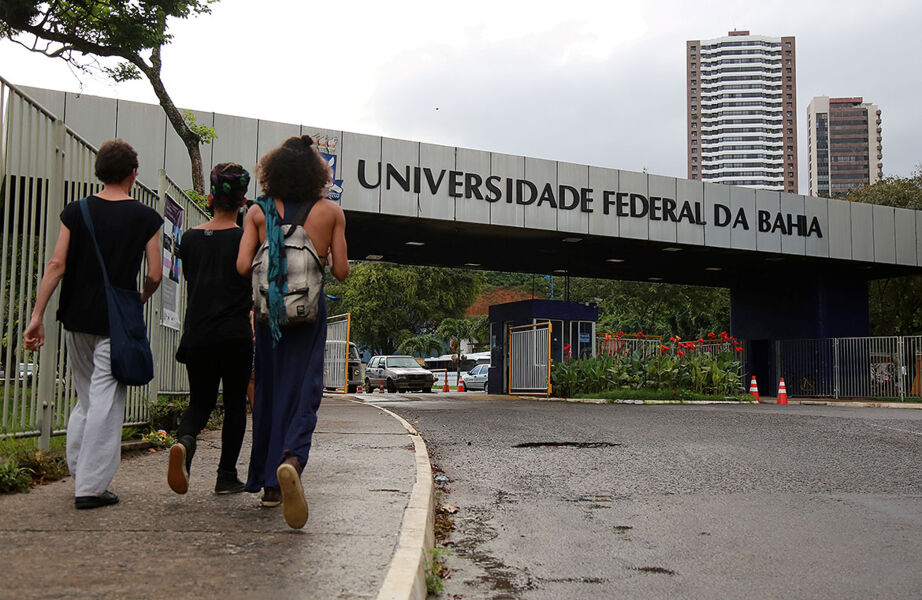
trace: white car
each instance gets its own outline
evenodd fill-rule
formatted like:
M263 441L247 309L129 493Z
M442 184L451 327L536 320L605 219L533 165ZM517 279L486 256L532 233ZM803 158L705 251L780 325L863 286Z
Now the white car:
M462 375L461 378L464 384L465 390L474 390L476 389L486 391L488 376L489 364L481 364L475 366L468 372Z

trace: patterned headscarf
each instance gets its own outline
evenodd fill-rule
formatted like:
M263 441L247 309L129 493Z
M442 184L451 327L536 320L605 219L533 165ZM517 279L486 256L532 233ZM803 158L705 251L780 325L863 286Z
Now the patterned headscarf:
M239 206L244 200L250 181L250 175L248 171L239 165L231 163L219 171L217 167L212 170L210 176L210 191L209 200L229 207Z
M265 228L268 247L269 262L267 275L268 283L268 320L274 347L282 336L280 326L288 323L287 314L284 303L284 296L287 291L287 265L286 256L283 251L284 243L284 235L281 228L280 217L276 209L274 200L270 197L265 195L259 197L256 201L265 215Z

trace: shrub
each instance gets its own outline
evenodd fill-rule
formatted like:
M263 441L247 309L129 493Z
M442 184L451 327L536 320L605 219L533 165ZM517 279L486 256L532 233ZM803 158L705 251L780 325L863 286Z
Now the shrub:
M627 353L600 356L575 360L570 359L552 364L551 380L554 394L558 396L571 397L581 394L602 392L619 389L640 390L687 390L698 394L715 395L733 395L741 391L740 366L735 354L742 350L731 337L721 332L720 343L727 344L721 352L713 353L700 349L695 342L682 342L677 338L670 338L670 344L661 346L659 354L653 357L638 350Z
M169 432L174 432L177 430L181 415L188 406L188 397L184 396L173 396L159 395L156 401L149 405L151 428L155 430L165 430Z
M20 466L18 462L12 458L0 458L0 492L4 493L19 492L25 492L29 491L32 479L31 475L27 469Z

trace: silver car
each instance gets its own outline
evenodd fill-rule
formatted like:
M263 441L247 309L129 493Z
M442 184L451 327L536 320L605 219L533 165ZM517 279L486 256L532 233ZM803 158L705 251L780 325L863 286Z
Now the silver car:
M479 364L474 367L468 372L462 375L461 378L464 384L465 390L481 390L486 391L488 376L489 364Z
M365 368L365 389L369 392L383 387L389 392L416 390L423 392L431 392L434 380L433 373L420 366L416 359L410 356L402 356L382 355L373 357Z

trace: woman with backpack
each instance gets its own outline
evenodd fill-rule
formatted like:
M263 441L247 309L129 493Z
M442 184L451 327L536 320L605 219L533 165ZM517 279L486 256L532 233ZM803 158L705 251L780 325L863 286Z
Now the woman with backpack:
M282 145L265 154L255 170L264 194L247 213L236 266L241 275L253 275L256 344L255 391L253 414L253 443L246 490L254 493L263 490L262 505L268 507L282 505L286 522L293 528L302 528L308 519L308 508L300 478L307 462L323 389L323 369L327 310L322 285L322 267L328 265L336 278L342 282L349 272L345 234L345 216L340 206L324 197L331 182L331 170L308 136L288 138Z
M221 454L217 470L215 494L241 493L245 485L238 479L236 466L246 429L246 394L252 357L252 333L249 316L252 303L250 281L236 271L236 262L243 230L236 223L238 209L243 205L250 180L250 174L237 163L220 163L211 171L209 200L214 215L211 220L184 233L179 250L183 275L187 282L188 297L183 333L176 355L178 361L186 364L190 388L189 406L182 415L177 433L178 442L170 448L167 476L168 485L175 493L186 494L189 484L189 471L196 448L196 438L205 426L216 404L219 385L223 382L224 421L222 427Z

